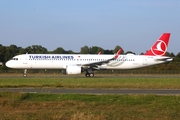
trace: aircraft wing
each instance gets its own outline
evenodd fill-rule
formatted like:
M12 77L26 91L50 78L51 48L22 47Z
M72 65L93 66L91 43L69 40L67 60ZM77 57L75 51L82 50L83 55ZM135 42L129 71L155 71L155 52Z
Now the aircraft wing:
M122 48L120 48L118 52L117 52L113 58L106 60L92 63L84 64L81 65L84 66L90 66L92 68L97 69L97 67L103 64L109 63L112 59L113 60L117 59L121 52L122 52Z

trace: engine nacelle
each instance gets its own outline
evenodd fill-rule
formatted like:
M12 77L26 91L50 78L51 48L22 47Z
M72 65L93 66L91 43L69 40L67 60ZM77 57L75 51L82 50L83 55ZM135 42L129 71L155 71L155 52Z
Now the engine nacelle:
M82 69L81 66L72 66L68 65L66 68L66 74L81 74Z

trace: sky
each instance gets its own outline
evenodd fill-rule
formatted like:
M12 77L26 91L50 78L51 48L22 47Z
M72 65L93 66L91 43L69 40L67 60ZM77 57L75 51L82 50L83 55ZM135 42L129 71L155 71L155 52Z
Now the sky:
M13 44L19 47L25 48L34 45L40 45L48 49L48 51L52 51L59 47L61 47L66 50L71 50L75 52L80 52L81 47L87 45L88 47L97 46L106 49L113 50L118 45L122 47L124 51L131 51L139 54L149 49L164 32L170 32L171 34L168 50L168 52L173 52L175 55L180 52L180 0L0 0L0 43L4 46L9 46Z

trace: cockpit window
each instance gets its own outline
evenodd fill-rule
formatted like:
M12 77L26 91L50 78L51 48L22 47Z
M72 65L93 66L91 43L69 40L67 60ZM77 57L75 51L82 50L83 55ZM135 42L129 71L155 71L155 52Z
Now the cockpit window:
M12 60L18 60L18 58L12 58Z

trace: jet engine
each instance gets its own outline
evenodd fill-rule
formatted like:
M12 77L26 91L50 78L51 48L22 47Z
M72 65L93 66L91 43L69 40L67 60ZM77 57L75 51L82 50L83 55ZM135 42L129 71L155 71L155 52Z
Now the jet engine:
M66 68L66 70L63 70L62 73L65 74L81 74L82 70L81 66L73 66L67 65Z

